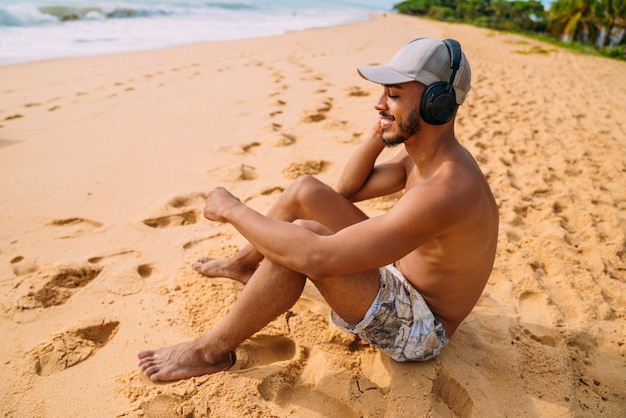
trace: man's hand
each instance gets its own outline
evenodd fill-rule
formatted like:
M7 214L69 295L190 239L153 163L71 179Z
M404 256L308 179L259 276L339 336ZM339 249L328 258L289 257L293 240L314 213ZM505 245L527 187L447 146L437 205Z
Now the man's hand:
M224 223L228 222L227 215L232 208L242 204L240 200L222 187L218 187L210 192L206 201L203 213L204 217L210 220L217 222Z
M381 111L378 116L374 125L372 135L370 136L374 137L377 137L376 133L377 134L382 134L383 130L382 126L381 125L382 116L383 116Z

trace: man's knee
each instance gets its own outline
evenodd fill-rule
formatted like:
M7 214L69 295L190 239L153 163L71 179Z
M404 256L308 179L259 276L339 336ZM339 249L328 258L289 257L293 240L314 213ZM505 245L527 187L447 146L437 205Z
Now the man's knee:
M325 183L322 182L318 179L312 175L308 174L307 174L299 176L292 182L296 184L301 188L318 187L324 185L325 187Z
M292 199L301 202L305 202L316 195L320 190L329 189L327 185L311 175L302 175L292 182L285 191Z

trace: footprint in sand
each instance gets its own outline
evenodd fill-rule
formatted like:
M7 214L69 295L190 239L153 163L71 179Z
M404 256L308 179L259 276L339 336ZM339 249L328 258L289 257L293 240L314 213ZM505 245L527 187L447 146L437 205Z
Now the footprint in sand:
M82 218L76 217L72 217L74 218L70 218L58 219L54 220L49 223L50 226L68 226L82 224L86 224L95 227L99 227L103 225L98 222Z
M159 212L163 214L143 220L143 223L152 228L167 228L195 224L199 218L199 212L203 204L207 197L205 193L192 193L185 195L177 196L169 200L163 209Z
M284 188L280 186L276 186L274 187L270 187L261 191L260 195L264 196L279 195L284 191Z
M98 256L92 257L87 260L89 263L93 263L95 264L100 262L105 259L113 257L126 255L129 254L133 254L138 256L142 255L138 252L133 250L126 250L102 256Z
M326 114L331 111L333 107L332 103L332 99L329 99L323 103L323 106L317 109L316 113L312 113L308 115L305 115L302 121L306 123L311 123L320 122L326 119Z
M147 401L142 404L142 408L143 416L150 418L163 417L174 417L181 416L179 413L180 406L184 399L182 397L171 394L162 393ZM189 415L183 415L186 416L194 416L194 414Z
M99 222L79 217L73 217L71 218L57 219L50 221L47 226L58 228L65 233L57 238L62 239L73 238L103 226L103 224Z
M266 211L275 203L276 199L280 197L284 190L284 188L279 186L271 187L262 190L242 199L243 202L262 211Z
M370 93L364 90L362 90L362 88L358 86L353 86L348 88L348 95L354 97L363 97L368 96L371 94Z
M256 167L245 164L240 164L240 165L223 168L218 169L214 171L215 175L223 182L228 183L236 183L242 181L256 180L259 176Z
M544 345L553 347L557 346L562 339L561 335L555 330L554 325L561 321L562 315L546 293L534 290L527 290L522 292L518 298L519 302L520 324L523 333L530 338ZM534 271L542 267L537 263L532 263L531 267Z
M277 405L285 411L291 411L290 415L299 416L302 411L316 411L315 416L356 418L366 416L383 416L382 410L373 409L369 409L366 414L354 408L365 403L369 405L384 405L385 401L378 387L370 381L364 378L351 379L346 376L346 383L350 382L349 401L344 394L334 393L334 385L326 379L319 371L324 370L331 370L333 366L329 362L328 352L314 351L310 357L294 366L287 369L264 380L258 387L258 391L263 399Z
M445 368L437 370L437 375L433 381L431 392L437 401L442 402L457 416L462 417L472 417L474 408L473 401L466 389L455 379L451 376Z
M306 123L310 123L319 122L326 119L326 115L322 113L314 113L316 114L311 114L304 117L303 120Z
M99 287L104 289L108 292L119 295L124 296L135 294L141 291L144 285L144 280L150 277L155 273L156 269L154 265L149 263L136 264L136 260L142 256L140 252L132 250L128 250L104 256L91 257L88 261L93 264L98 264L102 263L106 268L99 278Z
M11 266L13 271L16 276L21 276L29 274L37 271L38 269L36 262L32 259L26 258L22 256L17 256L10 260Z
M152 228L165 228L188 225L197 223L198 218L198 214L194 210L190 210L171 215L167 215L148 219L144 220L143 223L148 226Z
M345 126L340 129L336 129L342 132L337 135L333 136L332 139L335 142L346 144L359 144L363 136L363 132L357 131L352 133L352 135L345 135ZM335 130L334 125L346 125L342 122L338 121L329 126L328 129Z
M310 160L303 163L292 163L287 167L283 171L283 176L288 179L295 179L300 176L308 174L311 175L320 174L318 173L325 172L330 167L332 163L324 160Z
M33 359L35 372L40 376L50 376L56 374L85 360L93 355L110 341L116 333L119 327L119 322L115 321L103 322L99 324L77 329L72 329L60 334L53 336L51 341L43 343L31 350L30 354Z
M227 240L232 238L232 236L219 232L217 233L213 233L205 237L199 238L187 242L181 247L185 250L189 250L198 246L204 246L209 243L213 242L214 238L223 238L219 241L223 242Z
M355 410L348 404L339 399L329 395L320 390L306 386L301 385L295 386L285 386L275 397L264 392L264 389L270 386L261 385L259 388L261 395L264 399L275 403L285 410L293 410L294 404L299 409L316 412L315 416L330 417L353 418L359 418L365 416ZM371 414L366 416L383 416Z
M219 150L223 152L228 152L229 154L236 155L244 155L249 153L255 148L262 145L258 142L253 142L243 145L237 145L229 147L223 147Z
M19 308L24 309L41 308L39 307L47 308L64 304L76 293L95 279L100 273L102 269L95 266L85 266L81 267L66 267L55 273L51 278L49 274L43 274L44 284L40 288L34 283L30 282L29 284L23 283L22 285L28 289L28 293L19 301Z
M264 189L259 192L244 199L243 198L243 202L247 204L255 200L262 199L264 200L268 198L270 204L284 192L284 188L280 186L275 186Z
M279 362L293 359L296 355L297 349L295 342L291 339L282 336L262 335L257 335L243 343L237 351L237 359L235 367L230 370L244 370L256 368Z
M205 201L208 196L204 193L190 193L186 195L175 196L168 201L168 205L175 208L180 208L184 207L202 205Z
M306 364L307 351L303 347L298 347L293 340L285 336L263 335L256 335L242 344L236 351L237 359L231 371L235 373L239 373L252 376L256 379L260 379L262 383L258 387L258 391L263 399L281 406L291 406L293 400L298 398L302 393L310 399L316 398L328 401L324 395L308 387L308 391L299 391L294 387L294 383L301 372L302 366ZM352 416L340 414L338 416ZM328 405L334 405L331 401ZM332 416L325 414L321 416ZM334 411L341 411L341 408Z
M293 134L285 132L279 131L275 131L272 135L268 140L271 145L277 147L284 147L292 145L297 141L297 137Z
M303 117L303 122L308 123L312 123L319 122L326 119L326 115L332 108L332 98L328 98L327 100L323 102L322 106L317 109L315 113L312 113Z

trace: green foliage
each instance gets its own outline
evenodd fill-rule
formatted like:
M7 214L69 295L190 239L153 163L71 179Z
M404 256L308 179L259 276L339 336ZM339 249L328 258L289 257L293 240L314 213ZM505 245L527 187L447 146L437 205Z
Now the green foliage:
M398 10L400 13L412 15L426 15L431 6L435 3L435 0L409 0L397 4L393 7Z
M447 7L437 6L431 6L427 14L428 17L438 20L449 21L455 21L455 10L451 8Z
M536 30L545 26L545 11L540 1L536 0L408 0L394 6L400 13L433 17L437 19L448 20L457 19L470 22L478 20L482 24L488 23L489 27L500 28L506 28L512 30Z
M613 58L626 59L626 45L621 44L623 45L615 46L611 46L603 47L601 51L602 55Z
M488 11L490 4L490 0L456 0L456 11L467 21L472 21L484 17L489 17L490 13Z
M480 16L473 20L471 23L477 26L487 28L491 28L493 24L492 23L492 19L488 16Z
M624 58L626 46L624 42L626 37L626 0L555 0L547 12L540 0L409 0L394 5L395 9L404 14L425 16L439 20L468 22L478 26L501 30L535 34L551 34L554 38L567 43L575 42L579 45L578 50L589 49L595 45L598 52L607 56Z
M456 0L409 0L397 4L393 7L401 13L405 14L426 16L431 8L434 7L450 9L454 11L456 6Z

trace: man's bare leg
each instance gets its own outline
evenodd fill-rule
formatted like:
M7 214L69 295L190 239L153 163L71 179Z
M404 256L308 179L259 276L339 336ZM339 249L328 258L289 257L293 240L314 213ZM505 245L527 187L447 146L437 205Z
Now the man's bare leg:
M145 350L138 353L139 367L152 381L166 381L177 380L214 373L229 369L233 364L234 358L231 354L235 348L274 319L292 307L301 295L306 280L303 275L271 262L267 261L261 263L254 275L254 279L243 289L239 297L227 315L216 327L199 338L179 344L154 350Z
M234 358L233 351L244 341L294 305L302 293L306 279L303 275L269 261L264 260L227 315L216 327L199 338L179 344L154 350L145 350L138 353L139 367L152 381L172 381L224 371L233 366ZM360 322L375 297L379 287L379 278L376 270L345 277L321 279L313 282L335 311L345 320L353 325Z
M275 204L271 207L266 216L275 219L291 222L297 219L307 219L319 222L335 232L349 225L367 218L367 216L351 202L346 199L330 187L311 176L302 176L287 187ZM199 259L192 264L192 268L208 277L228 277L245 284L249 281L263 257L252 245L247 244L234 256L222 259L205 257Z
M245 340L257 332L274 319L292 307L297 301L302 293L306 280L306 276L265 259L254 274L227 315L216 327L199 338L173 346L152 350L139 351L138 356L140 369L154 381L168 381L188 378L226 370L232 366L234 359L232 352ZM313 282L332 308L348 323L355 324L361 320L377 294L379 287L378 271L370 271L344 277L320 279ZM321 234L329 234L333 231L314 221L296 221L302 226Z

